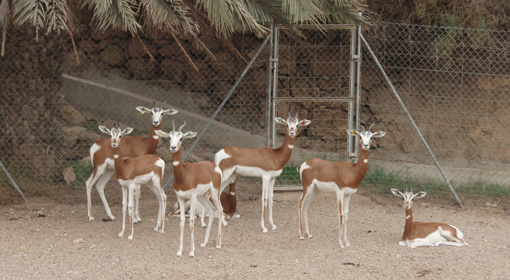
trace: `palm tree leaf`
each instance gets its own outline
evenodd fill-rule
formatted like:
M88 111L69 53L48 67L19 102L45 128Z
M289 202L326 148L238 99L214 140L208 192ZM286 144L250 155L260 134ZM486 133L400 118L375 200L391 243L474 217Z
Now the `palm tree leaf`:
M49 2L48 9L46 15L46 22L47 34L55 30L59 35L61 31L68 31L72 37L72 35L74 28L73 21L73 17L68 4L68 0L54 0Z
M27 23L32 25L37 28L43 28L45 24L45 15L48 8L48 0L19 0L13 2L13 12L16 19L14 25L21 26Z
M191 16L189 7L185 6L181 0L139 0L143 9L143 17L146 23L147 28L154 28L164 30L169 30L178 34L183 33L192 35L198 33L198 25Z
M136 0L82 0L85 6L86 4L93 9L94 17L98 24L99 30L104 30L110 27L134 34L141 30L141 25L137 22L135 10L133 10L136 6Z
M0 24L7 24L9 20L10 10L9 1L7 0L0 0Z

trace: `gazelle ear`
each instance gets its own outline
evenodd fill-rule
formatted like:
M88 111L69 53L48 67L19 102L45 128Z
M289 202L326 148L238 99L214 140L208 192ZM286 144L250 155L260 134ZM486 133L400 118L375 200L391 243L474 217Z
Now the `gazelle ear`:
M106 126L101 125L101 126L98 127L100 131L106 134L111 134L110 128L109 130Z
M167 133L161 130L155 130L155 132L158 136L165 137L169 137L169 133Z
M149 109L143 106L140 106L136 107L136 109L137 110L143 114L147 111L151 111L151 109Z
M163 113L169 115L173 115L179 112L177 111L179 110L171 109L173 108L165 110L164 109Z
M133 128L129 127L127 128L121 132L121 136L122 135L130 134L133 130Z
M397 189L393 189L395 188L391 189L391 192L396 196L401 197L403 198L404 196L402 192Z
M280 124L284 124L287 125L287 121L284 119L280 117L275 117L274 119L276 123Z
M346 131L349 135L353 134L352 135L358 134L358 132L356 130L352 129L350 130L346 130Z
M183 134L183 138L192 138L196 136L197 134L197 132L187 131L189 132L187 132Z
M413 198L422 198L426 196L427 192L421 191L420 192L414 195L413 194Z
M304 119L306 120L302 120L298 122L298 126L306 126L310 124L311 122L311 120Z
M373 137L382 137L387 133L382 131L376 131L378 132L374 132L372 136Z

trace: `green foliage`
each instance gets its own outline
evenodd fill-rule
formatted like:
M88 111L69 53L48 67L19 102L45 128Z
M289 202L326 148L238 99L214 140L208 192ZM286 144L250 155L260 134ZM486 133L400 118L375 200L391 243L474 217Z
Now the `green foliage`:
M85 163L81 161L72 161L67 164L67 167L72 167L76 176L76 181L71 184L75 187L81 186L83 188L86 181L89 178L93 171L93 166L89 163Z
M298 182L294 184L300 184L301 182L299 170L299 167L297 167L292 165L288 165L284 167L281 174L277 179L279 181L294 182Z

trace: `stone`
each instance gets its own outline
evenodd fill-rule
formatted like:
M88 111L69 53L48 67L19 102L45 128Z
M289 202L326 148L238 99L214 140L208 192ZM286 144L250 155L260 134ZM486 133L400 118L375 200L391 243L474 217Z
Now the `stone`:
M113 66L120 66L125 63L126 58L125 51L121 48L115 45L110 45L104 50L100 53L100 58L106 63Z
M85 122L86 120L85 116L72 106L68 104L64 104L59 108L59 112L62 119L66 122L72 124L80 124Z

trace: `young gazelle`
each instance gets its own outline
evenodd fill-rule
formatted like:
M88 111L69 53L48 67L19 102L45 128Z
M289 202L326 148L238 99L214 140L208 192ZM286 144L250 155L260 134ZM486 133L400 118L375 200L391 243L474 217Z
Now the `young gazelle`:
M91 190L93 185L96 184L96 187L108 215L109 219L102 219L105 221L116 219L112 214L104 193L104 187L115 172L114 160L113 156L114 154L113 149L108 138L104 138L96 142L90 149L90 157L94 170L91 176L86 182L87 198L88 214L89 220L95 220L91 213ZM148 154L153 154L157 149L159 138L154 131L160 129L163 115L173 115L179 111L172 109L163 109L162 107L166 102L157 107L154 101L154 107L151 109L141 106L135 108L142 113L150 112L152 117L151 131L149 137L145 138L138 136L133 136L125 139L119 144L124 156L133 158ZM138 222L139 216L135 210L135 222ZM139 203L135 202L137 206Z
M229 183L236 179L237 175L252 177L262 177L262 206L261 225L264 233L268 231L265 225L265 219L266 207L268 210L269 223L272 227L272 230L276 230L276 226L273 222L272 208L273 206L273 191L275 180L282 172L283 168L290 159L293 149L298 127L310 125L311 120L298 120L298 113L296 109L295 117L291 117L289 107L287 120L279 117L275 117L274 122L288 126L285 139L280 148L275 149L268 147L256 149L252 149L235 147L228 147L221 150L215 154L215 162L221 169L223 173L223 177L221 190L223 191Z
M427 194L423 190L415 194L412 191L403 193L396 189L391 189L393 194L404 199L403 207L406 211L406 220L405 227L402 239L399 243L399 245L414 248L421 246L437 246L441 245L462 246L469 245L463 240L464 236L459 229L454 226L442 223L430 222L429 223L413 222L412 204L415 198L422 198Z
M328 193L335 193L337 198L339 221L339 243L342 248L350 245L347 239L347 219L350 198L357 190L366 174L368 165L368 157L372 139L378 137L383 137L386 133L381 131L373 132L369 131L373 125L366 131L363 126L363 131L359 132L355 130L347 130L348 134L359 135L361 147L358 160L356 164L349 161L333 162L317 158L311 159L303 163L300 168L300 174L303 185L303 193L298 202L299 210L299 233L300 239L304 240L304 232L309 238L313 238L309 230L307 215L308 204L321 192Z
M162 179L164 172L165 165L164 161L155 155L146 155L134 158L125 158L120 143L125 140L121 141L121 137L132 132L132 128L121 130L120 125L116 122L114 126L111 130L103 126L98 126L102 132L110 135L111 146L113 149L113 155L115 167L116 177L122 187L123 197L123 217L122 228L119 237L122 237L125 229L126 213L126 208L129 208L130 224L130 233L128 239L133 239L133 225L135 221L134 216L134 199L135 191L139 193L140 185L145 184L152 190L158 199L159 203L159 207L157 225L154 230L164 234L164 222L167 196L162 188Z
M190 257L194 257L194 230L195 206L197 200L206 208L209 215L209 222L207 228L204 242L201 246L207 246L216 208L220 214L223 210L220 201L220 191L222 175L221 171L218 166L211 162L205 161L194 163L182 163L181 146L182 148L182 140L195 137L197 133L189 131L182 134L182 129L186 123L185 123L176 131L173 123L173 130L168 133L159 130L155 132L160 136L170 138L170 150L173 154L173 162L174 174L173 187L176 193L180 209L180 226L181 230L180 239L180 246L177 255L182 257L184 228L185 222L185 200L190 199L190 220L191 244ZM222 220L218 218L218 235L216 248L221 248L221 240ZM206 196L209 191L213 204L209 200Z

